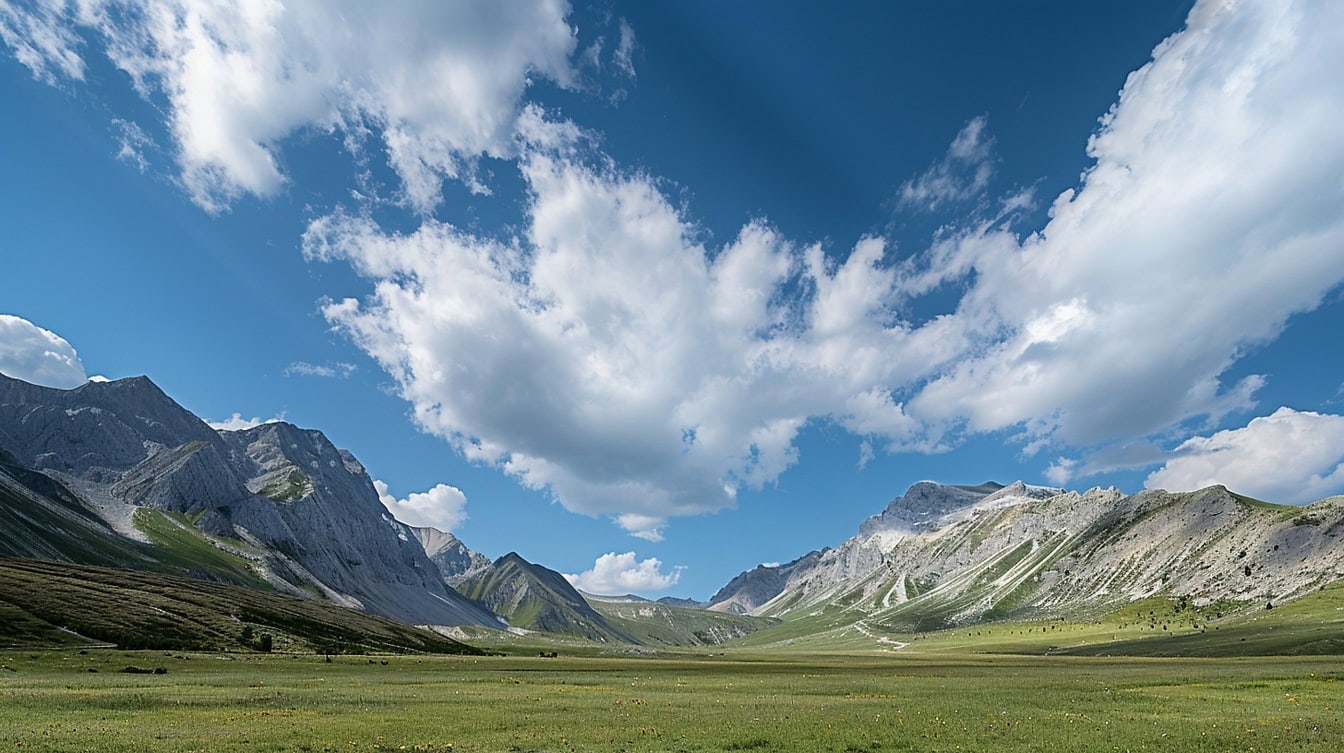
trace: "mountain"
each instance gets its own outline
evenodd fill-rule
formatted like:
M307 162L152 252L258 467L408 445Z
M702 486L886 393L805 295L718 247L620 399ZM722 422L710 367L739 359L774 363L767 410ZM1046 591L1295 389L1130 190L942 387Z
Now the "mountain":
M791 562L781 565L762 565L738 575L711 597L707 610L740 614L752 613L779 595L790 581L794 572L807 571L829 550L820 550L811 552Z
M566 634L600 642L637 643L634 636L616 627L594 609L560 573L529 562L513 552L497 559L488 567L458 582L455 587L463 595L484 605L506 619L512 627L551 633Z
M419 541L430 560L435 564L445 581L450 585L454 585L491 566L491 560L484 555L471 550L453 534L430 527L420 527L406 526L407 531Z
M338 449L321 433L278 422L239 431L218 432L172 400L146 377L87 383L69 391L42 387L0 375L0 520L10 521L0 539L0 553L72 562L172 572L327 600L414 624L498 625L493 615L449 588L420 543L385 511L366 471L350 453Z
M703 602L693 599L667 596L656 599L657 603L669 606L696 609L703 609L710 605L708 602Z
M697 607L688 607L635 597L609 597L584 595L588 602L611 623L632 636L642 645L685 646L715 646L744 637L780 622L772 618L712 611Z
M717 610L739 605L752 614L784 618L790 635L817 633L846 625L895 633L909 633L993 620L1087 618L1141 599L1167 597L1197 604L1229 604L1228 608L1259 608L1313 592L1344 576L1344 497L1334 497L1302 507L1275 505L1240 496L1218 485L1187 494L1153 490L1127 496L1117 490L1096 488L1083 493L1026 485L962 487L922 482L861 526L859 534L834 548L812 553L782 568L757 568L733 579L714 599Z

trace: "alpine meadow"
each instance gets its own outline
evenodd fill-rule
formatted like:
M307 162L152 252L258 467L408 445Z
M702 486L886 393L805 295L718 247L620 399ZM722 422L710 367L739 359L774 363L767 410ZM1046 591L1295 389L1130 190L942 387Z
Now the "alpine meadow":
M0 0L0 420L0 750L58 753L401 751L1268 752L1335 753L1344 739L1344 411L1344 4L1328 0L1137 0L1121 3L489 0Z

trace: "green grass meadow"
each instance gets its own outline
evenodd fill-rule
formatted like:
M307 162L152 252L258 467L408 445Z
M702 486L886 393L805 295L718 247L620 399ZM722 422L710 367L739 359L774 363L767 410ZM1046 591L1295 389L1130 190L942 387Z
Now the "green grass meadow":
M645 658L579 657L344 656L225 654L11 649L0 653L0 749L31 751L480 751L1316 751L1336 753L1344 739L1344 662L1332 657L1189 659L1049 657L890 653L865 656L743 655ZM166 668L162 675L122 674L127 665Z

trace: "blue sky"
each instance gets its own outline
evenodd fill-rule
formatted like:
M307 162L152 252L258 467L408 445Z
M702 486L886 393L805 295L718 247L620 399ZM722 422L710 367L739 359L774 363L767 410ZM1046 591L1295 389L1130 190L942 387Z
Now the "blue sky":
M0 11L4 236L0 318L0 371L55 383L146 373L185 406L212 421L281 419L320 429L361 458L403 520L440 523L491 557L514 549L595 589L706 596L738 571L839 542L917 479L1190 488L1215 482L1275 501L1299 503L1344 491L1344 348L1344 210L1340 11L1333 3L876 3L845 8L780 3L414 4L375 13L362 4L306 3L210 8L185 0L138 5L96 0L80 6L5 4Z

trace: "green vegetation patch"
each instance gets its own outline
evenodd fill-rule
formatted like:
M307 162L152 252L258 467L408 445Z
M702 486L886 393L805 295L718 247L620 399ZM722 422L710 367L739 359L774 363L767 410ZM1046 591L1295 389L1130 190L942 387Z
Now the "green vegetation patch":
M291 467L287 472L272 480L259 490L260 494L275 501L285 503L297 501L312 493L314 488L311 480L298 467Z
M135 511L133 522L137 529L144 533L157 548L158 557L162 563L191 577L223 581L271 591L273 587L258 574L252 561L236 552L251 549L241 542L221 539L217 542L212 537L196 528L188 517L182 514L142 508Z
M1159 751L1174 753L1254 750L1334 753L1344 735L1344 684L1339 663L1323 659L1189 660L943 656L682 658L663 660L511 657L337 657L329 664L321 656L211 655L64 651L0 654L0 725L4 745L31 751L97 750L113 753L381 750L486 752L491 751L870 751L1075 753L1079 751ZM125 666L163 668L162 675L122 675Z
M380 617L326 603L233 586L159 574L0 557L0 617L12 614L25 619L25 627L0 629L0 637L8 645L50 644L53 631L128 648L150 648L184 650L253 650L263 647L263 635L270 635L272 649L338 653L389 651L460 653L477 651L456 641Z

